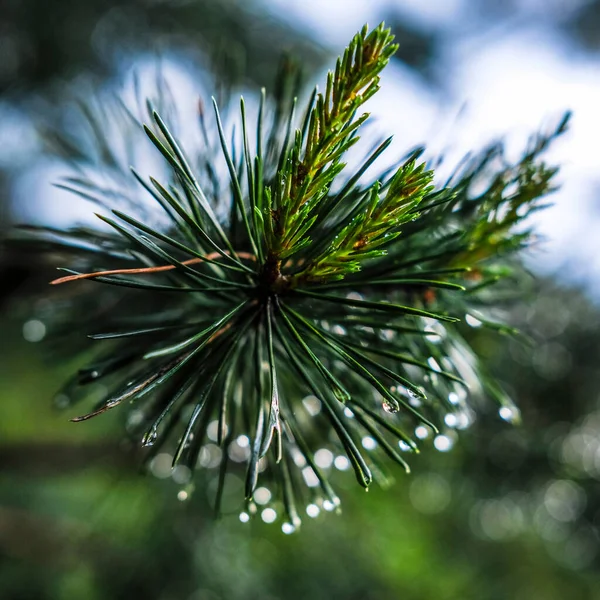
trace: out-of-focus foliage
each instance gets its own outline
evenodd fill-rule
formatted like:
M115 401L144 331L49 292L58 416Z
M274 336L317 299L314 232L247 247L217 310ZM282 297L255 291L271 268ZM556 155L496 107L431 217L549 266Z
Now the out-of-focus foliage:
M418 459L413 476L401 478L391 490L363 492L355 488L352 474L333 470L332 475L344 498L344 515L306 521L301 534L287 537L276 527L258 523L243 525L231 513L216 523L204 518L212 491L199 486L189 500L177 500L178 484L137 474L131 448L120 447L118 416L91 422L84 432L49 409L38 388L58 386L64 373L46 369L34 343L20 342L23 323L15 318L21 307L13 306L3 329L13 352L1 354L0 395L4 398L0 453L4 467L0 482L0 583L5 598L122 598L129 597L210 599L265 598L443 598L558 600L565 597L594 599L600 590L599 565L597 454L597 393L600 375L594 353L600 339L600 314L575 292L546 285L534 301L515 310L514 318L536 341L535 351L511 342L510 350L479 328L473 329L474 342L489 358L497 375L514 384L514 396L523 411L523 425L517 428L502 422L492 404L447 454L430 447ZM227 491L236 496L244 484L241 479Z
M199 57L202 53L213 58L222 57L226 62L219 65L222 79L251 79L263 85L273 80L278 59L282 52L290 51L299 56L313 69L325 56L322 48L267 12L260 10L256 3L239 0L185 0L163 1L131 0L91 0L84 2L69 2L62 0L5 0L0 8L3 58L0 68L0 92L27 90L43 84L51 84L56 88L60 86L60 79L84 69L102 76L109 75L125 55L142 52L178 51Z

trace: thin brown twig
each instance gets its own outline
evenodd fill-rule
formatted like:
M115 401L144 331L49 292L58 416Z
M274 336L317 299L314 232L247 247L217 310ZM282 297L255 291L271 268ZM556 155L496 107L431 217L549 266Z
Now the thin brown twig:
M129 274L127 275L145 274L168 271L176 268L176 265L165 265L163 266L127 269L121 269L111 270L89 273L85 273L67 276L56 279L50 282L51 285L56 285L73 281L93 278L103 276ZM181 262L185 265L195 264L216 259L221 255L214 251L203 258L194 258ZM257 260L253 254L242 252L238 252L238 257L249 260Z

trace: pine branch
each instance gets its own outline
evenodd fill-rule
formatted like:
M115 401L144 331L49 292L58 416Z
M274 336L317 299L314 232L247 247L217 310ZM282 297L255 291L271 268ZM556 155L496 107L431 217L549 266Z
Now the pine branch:
M24 227L12 242L63 256L68 275L52 281L56 308L47 319L48 345L57 360L69 355L88 360L57 395L57 403L71 410L81 401L92 405L73 420L81 421L128 404L128 432L146 448L148 466L155 468L158 454L173 456L174 477L189 490L194 470L204 467L216 481L215 511L218 515L228 473L245 471L244 522L268 501L264 521L285 514L283 528L288 534L300 525L298 506L308 504L310 517L340 505L328 478L334 460L339 469L352 468L361 486L386 479L386 459L409 471L403 453L417 451L425 436L443 436L446 449L469 422L474 398L484 393L516 418L518 411L469 345L463 321L513 336L511 327L492 318L506 280L513 293L521 290L522 271L514 254L534 237L525 220L554 188L555 168L546 166L540 158L553 139L566 129L565 118L554 131L535 137L520 161L510 164L497 144L465 162L443 187L434 188L433 173L416 151L405 162L367 182L364 176L392 142L388 138L367 156L357 171L346 173L346 152L355 145L368 114L359 114L363 104L379 90L379 76L397 47L382 24L370 33L366 27L354 37L328 77L324 94L313 93L299 122L296 117L297 102L281 95L275 108L262 93L254 133L242 99L239 125L230 141L228 120L214 103L214 127L200 105L201 149L182 148L176 129L159 115L175 113L170 106L149 107L150 124L143 127L149 142L164 162L164 173L147 178L123 166L106 128L110 114L89 112L98 159L89 162L84 149L78 149L77 174L63 185L100 209L100 229L77 227L65 230ZM155 202L156 216L140 209L139 192ZM95 171L112 174L115 186L98 185ZM113 194L110 189L130 190L125 180L138 183L138 192ZM99 399L89 392L100 381L107 393ZM259 492L259 484L269 487L269 499ZM112 114L117 129L123 108ZM265 133L272 112L274 127ZM124 136L136 135L123 125ZM294 88L281 80L280 89Z

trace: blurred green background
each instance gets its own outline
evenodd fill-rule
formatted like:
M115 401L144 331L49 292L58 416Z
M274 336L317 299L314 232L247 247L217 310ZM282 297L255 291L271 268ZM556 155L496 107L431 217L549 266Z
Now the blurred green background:
M579 267L590 249L563 236L560 248L548 240L545 257L527 259L540 275L526 302L510 308L510 320L536 340L532 350L514 341L473 330L473 342L521 406L524 424L517 428L501 421L493 405L480 406L471 427L461 432L449 453L430 447L412 462L413 472L385 491L374 485L367 495L348 472L331 473L343 500L343 513L304 519L301 532L286 537L275 524L240 523L236 511L215 523L209 515L210 479L198 479L193 495L180 502L176 481L141 474L136 449L125 440L123 417L117 412L75 426L49 402L73 365L49 363L31 315L44 310L44 301L25 300L52 277L49 260L3 251L0 261L2 282L0 304L0 596L3 600L156 598L162 600L320 599L485 600L600 599L600 370L597 359L600 340L600 315L593 272ZM318 78L366 16L374 24L384 17L397 33L401 48L395 60L401 95L403 85L443 104L450 93L445 66L456 48L475 40L510 39L515 27L542 29L565 53L565 63L598 65L600 2L467 1L431 2L440 9L422 12L415 2L374 2L368 11L355 2L307 3L277 1L207 0L4 0L0 5L0 228L6 230L16 221L59 222L75 218L68 203L48 206L43 193L59 170L38 131L49 125L72 134L72 97L118 89L132 71L160 59L187 80L249 92L272 84L283 52L299 56L310 82ZM597 211L591 199L580 211L590 232ZM528 128L534 130L551 108L542 104ZM397 127L389 111L381 117L382 127ZM406 135L423 136L428 128ZM541 223L552 237L551 223Z

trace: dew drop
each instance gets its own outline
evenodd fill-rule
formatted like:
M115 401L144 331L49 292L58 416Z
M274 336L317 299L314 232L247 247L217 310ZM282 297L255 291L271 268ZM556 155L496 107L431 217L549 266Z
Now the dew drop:
M150 470L153 475L159 479L163 479L167 478L171 476L172 466L172 462L173 458L170 454L166 453L160 453L153 458L150 464Z
M434 446L438 451L442 452L446 452L450 450L453 446L453 442L451 438L447 436L443 435L437 435L434 440Z
M445 424L449 427L456 427L458 423L458 419L456 415L452 413L449 413L445 415L444 420Z
M384 401L382 405L383 410L387 412L392 414L397 413L399 409L398 405L392 403L387 401Z
M414 407L418 408L422 406L422 402L421 398L414 396L416 397L411 397L409 400L409 404Z
M342 455L340 455L336 457L334 461L334 465L337 469L341 471L345 471L349 469L350 467L350 463L347 457Z
M338 401L344 403L348 402L351 398L348 392L347 392L338 386L333 386L332 390L334 395Z
M158 437L158 433L156 428L153 428L147 432L143 437L142 442L142 447L149 447L153 446L156 441Z
M275 510L274 509L269 507L270 508L265 508L261 513L261 517L264 522L269 524L274 522L277 518L277 514Z
M206 431L207 436L211 441L216 442L218 441L219 429L219 424L218 420L214 420L208 424ZM225 426L224 436L228 435L227 434L227 426Z
M410 451L411 449L410 445L405 442L404 440L400 440L398 443L399 449L405 452Z
M250 440L249 440L248 436L244 435L241 435L237 437L236 441L239 447L241 448L245 448L249 447Z
M287 523L283 523L281 528L283 533L287 535L291 534L296 530L295 526L291 523L285 522Z
M270 500L272 496L271 492L268 488L264 487L260 487L254 491L253 498L257 504L266 505Z
M466 322L470 327L475 328L482 327L480 326L484 323L472 315L468 314L464 317Z
M239 516L239 520L243 523L245 523L249 521L250 519L250 515L246 512L242 512Z
M319 506L313 503L310 503L306 508L307 515L312 518L316 518L319 514L320 510Z
M326 448L322 448L316 451L314 456L314 460L316 465L321 468L326 469L330 468L334 460L334 456L332 452Z
M319 479L314 471L311 466L307 466L302 469L302 475L304 479L307 486L310 487L317 487L319 484Z
M294 463L297 467L302 468L306 466L306 459L304 455L299 451L295 448L292 454Z
M24 323L22 330L22 334L24 339L29 342L35 343L41 341L45 337L46 333L46 328L45 324L41 321L36 319L31 319Z
M431 356L427 360L427 362L431 369L435 370L434 371L439 373L442 370L439 364L435 358Z
M499 409L499 416L504 420L508 422L513 422L518 420L518 412L515 408L507 407L509 406L504 406Z
M321 406L322 408L321 401L316 397L311 395L305 397L302 401L305 408L310 415L310 416L314 416L318 415L321 411Z
M377 443L375 439L369 436L366 436L362 438L362 446L367 450L373 450L377 447Z
M420 439L426 439L429 435L429 429L422 425L417 427L416 426L415 433L416 437Z
M183 484L187 483L191 480L192 474L190 468L184 465L177 465L172 469L171 476L174 481L179 484Z

